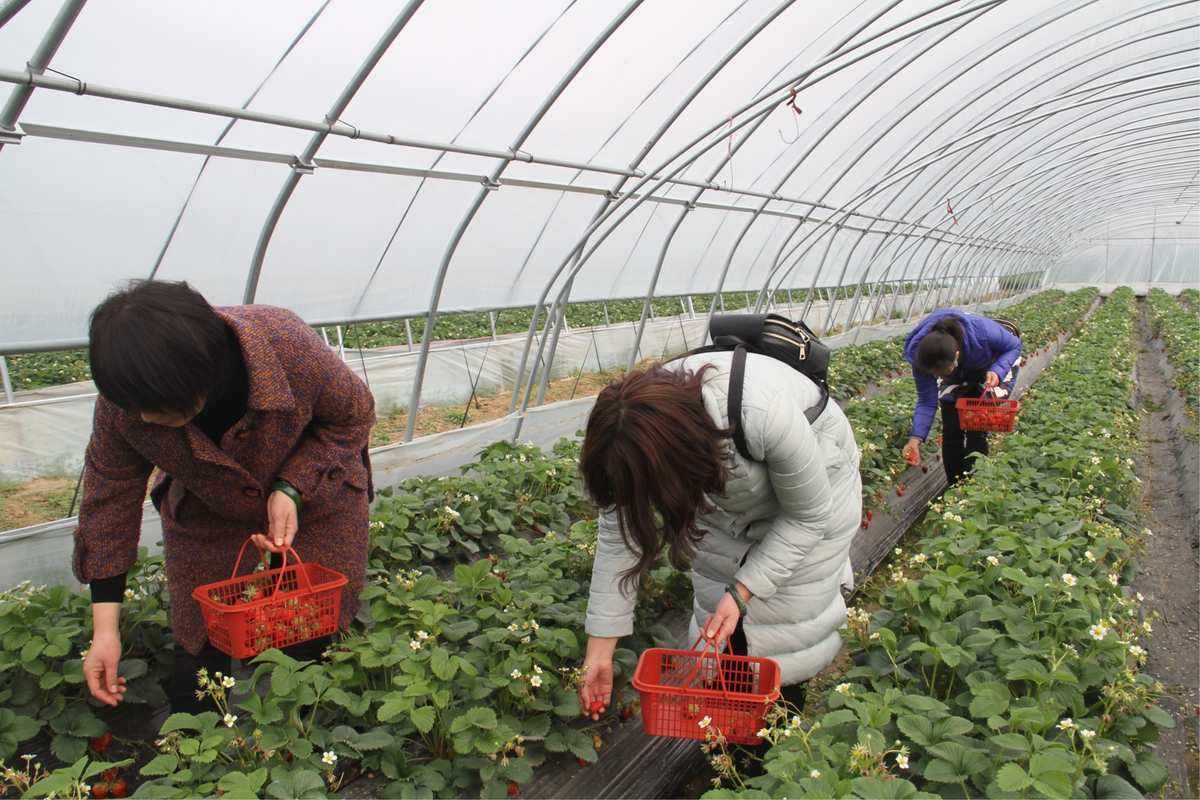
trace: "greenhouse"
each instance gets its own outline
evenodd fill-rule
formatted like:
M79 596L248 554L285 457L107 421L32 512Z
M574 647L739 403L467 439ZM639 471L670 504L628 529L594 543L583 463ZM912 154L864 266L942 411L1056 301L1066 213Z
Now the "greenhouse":
M1200 798L1200 4L1194 0L524 0L314 0L190 3L147 0L0 0L0 797Z

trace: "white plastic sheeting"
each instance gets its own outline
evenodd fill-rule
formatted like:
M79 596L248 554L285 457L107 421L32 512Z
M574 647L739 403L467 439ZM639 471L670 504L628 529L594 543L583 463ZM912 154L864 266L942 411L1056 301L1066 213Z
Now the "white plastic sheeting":
M865 0L855 3L784 0L531 0L519 4L456 0L317 0L189 3L154 0L36 0L0 26L0 82L29 98L0 117L13 132L0 152L0 351L82 341L89 310L122 279L151 276L190 280L216 304L256 301L292 307L313 323L532 304L544 293L587 299L832 283L1043 268L1075 250L1082 223L1129 220L1159 206L1177 217L1195 213L1197 3L1180 0ZM39 51L56 73L26 64Z

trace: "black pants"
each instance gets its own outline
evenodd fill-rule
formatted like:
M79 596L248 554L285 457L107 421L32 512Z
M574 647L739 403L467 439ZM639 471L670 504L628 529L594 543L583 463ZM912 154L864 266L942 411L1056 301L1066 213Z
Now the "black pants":
M807 681L781 687L781 700L795 707L795 711L803 710L805 705ZM737 626L729 641L731 652L736 655L748 655L748 644L741 619Z
M941 403L942 419L942 447L943 463L949 485L954 486L974 465L975 458L979 455L988 455L987 432L977 431L964 431L960 426L958 414L953 401ZM965 397L979 397L979 391L969 392L959 395Z
M197 698L197 673L201 668L206 669L211 678L217 671L229 675L232 666L231 657L207 642L198 656L176 647L176 655L172 672L165 687L172 713L186 713L197 714L212 709L210 700ZM282 649L283 653L299 661L323 661L323 654L332 642L332 636L325 636L313 640L299 643ZM282 563L281 556L274 554L271 561L272 568L278 568Z

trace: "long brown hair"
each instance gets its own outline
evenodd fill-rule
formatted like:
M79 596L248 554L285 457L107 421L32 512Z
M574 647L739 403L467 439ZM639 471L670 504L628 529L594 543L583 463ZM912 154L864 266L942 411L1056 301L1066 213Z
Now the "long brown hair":
M586 489L600 508L615 508L623 538L630 551L638 555L638 563L621 577L624 587L637 586L656 561L664 543L669 547L669 560L676 568L685 569L703 535L696 527L697 516L712 510L704 494L723 494L727 475L724 441L731 433L716 426L705 409L701 393L703 374L713 366L707 365L697 372L675 372L656 365L645 370L631 372L602 390L590 415L581 454L581 472Z

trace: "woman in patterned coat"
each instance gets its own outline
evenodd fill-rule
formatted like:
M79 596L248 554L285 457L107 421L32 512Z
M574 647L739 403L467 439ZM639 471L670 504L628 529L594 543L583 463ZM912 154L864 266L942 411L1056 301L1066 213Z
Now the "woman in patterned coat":
M196 710L195 671L229 670L229 658L208 644L201 613L191 594L195 586L230 577L239 548L251 533L258 548L278 554L293 546L302 559L335 569L350 577L341 604L342 626L352 618L364 579L368 537L368 505L373 490L366 447L374 420L373 399L366 386L297 315L284 309L253 305L215 308L185 283L144 281L111 296L92 313L89 359L98 391L93 430L86 453L82 501L72 563L76 577L92 589L94 635L83 669L93 696L115 706L125 689L116 671L121 651L118 623L126 573L136 562L143 504L152 468L160 470L150 497L160 512L173 634L181 649L168 693L174 710ZM298 657L318 657L328 640L288 649Z

